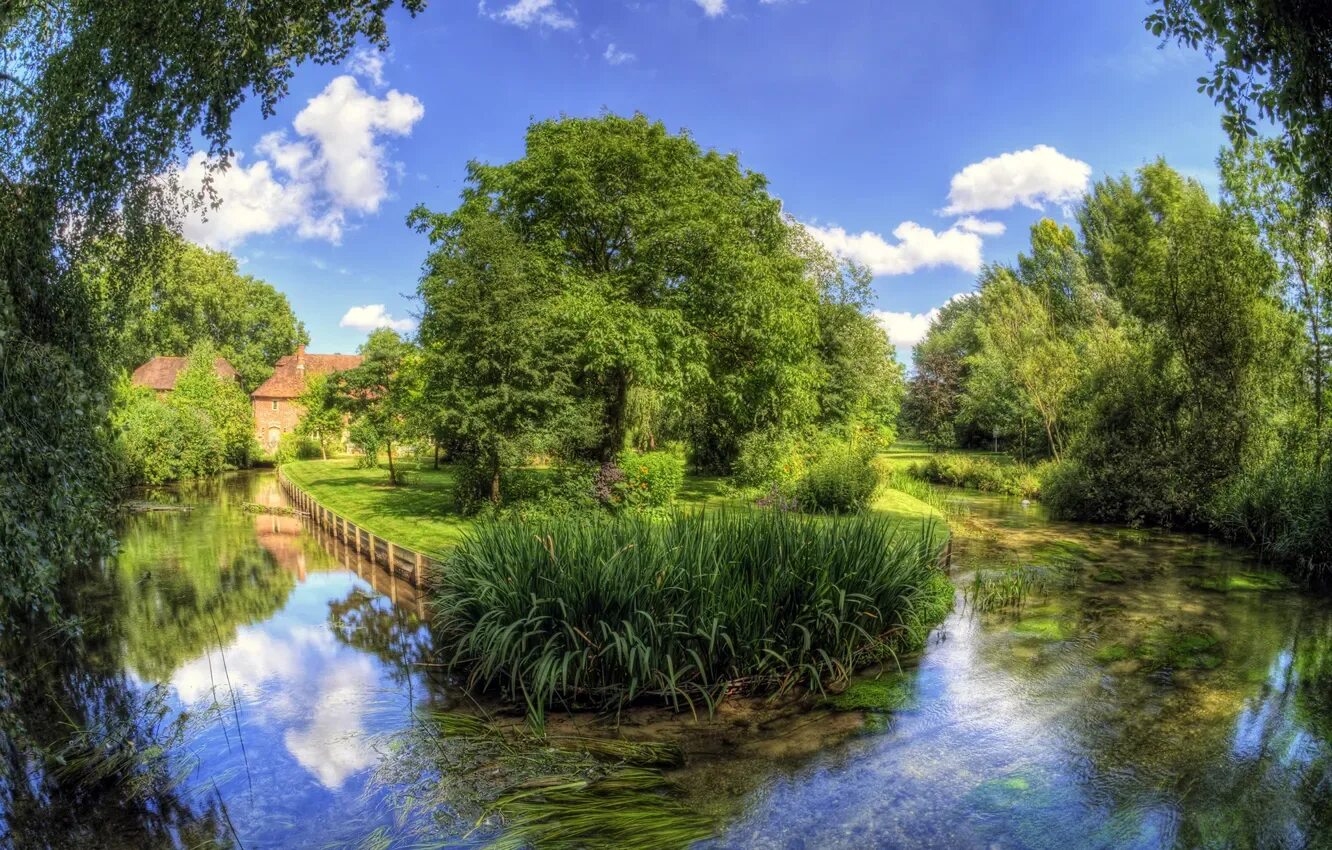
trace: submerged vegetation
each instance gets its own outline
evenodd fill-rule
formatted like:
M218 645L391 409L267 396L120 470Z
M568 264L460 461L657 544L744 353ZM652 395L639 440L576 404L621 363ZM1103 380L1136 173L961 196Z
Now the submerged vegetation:
M401 821L416 821L417 847L450 847L459 831L491 850L600 848L641 847L650 850L680 850L714 833L713 822L679 800L674 784L656 768L678 759L678 752L667 746L608 739L592 739L537 735L517 729L501 730L490 720L456 712L428 711L408 729L385 742L390 756L376 770L376 784L385 787ZM393 836L380 829L361 842L362 850L392 846Z
M452 663L467 671L471 685L498 688L526 704L535 718L552 705L581 705L614 710L640 697L657 697L678 708L709 709L729 693L785 693L797 688L819 689L844 683L857 667L917 649L952 605L952 585L934 565L942 538L929 520L915 530L874 515L826 519L771 510L675 516L663 522L629 516L601 521L575 519L526 525L494 524L479 527L448 558L434 578L438 626L456 646Z

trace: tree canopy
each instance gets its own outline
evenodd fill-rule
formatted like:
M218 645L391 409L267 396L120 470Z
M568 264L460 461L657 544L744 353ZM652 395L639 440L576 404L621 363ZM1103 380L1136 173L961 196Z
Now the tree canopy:
M524 157L502 165L471 163L460 207L446 214L418 208L410 219L436 245L421 284L423 354L429 375L426 394L473 449L483 454L490 472L537 434L547 436L566 454L611 460L631 439L645 447L663 439L684 440L698 465L726 471L746 434L769 428L793 429L858 420L877 428L891 428L900 399L901 371L882 330L866 314L864 274L839 264L782 213L763 176L743 169L736 156L703 149L686 133L673 133L643 115L538 121L528 128Z
M186 356L196 345L209 344L239 372L244 390L252 391L270 375L277 360L310 340L304 326L296 317L286 297L267 282L240 273L234 256L173 239L164 246L162 259L143 271L122 289L113 303L108 304L119 366L131 370L154 356Z

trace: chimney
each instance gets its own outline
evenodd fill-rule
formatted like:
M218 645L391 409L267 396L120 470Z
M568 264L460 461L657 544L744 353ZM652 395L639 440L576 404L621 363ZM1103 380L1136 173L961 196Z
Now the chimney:
M297 346L296 355L296 369L303 377L305 369L305 345L302 344Z

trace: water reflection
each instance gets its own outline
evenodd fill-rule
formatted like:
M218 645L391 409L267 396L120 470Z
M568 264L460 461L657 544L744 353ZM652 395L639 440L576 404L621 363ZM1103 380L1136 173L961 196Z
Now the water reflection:
M728 706L713 722L646 709L625 713L619 735L680 741L689 757L673 774L691 804L727 825L712 845L732 847L1234 847L1332 847L1332 607L1325 599L1292 590L1231 550L1193 537L1051 523L1039 511L999 499L965 494L958 502L955 579L962 588L976 569L1032 564L1060 578L1017 611L976 614L959 605L880 711L840 713L758 705ZM62 588L85 625L73 638L0 647L0 705L24 719L25 747L3 722L7 767L0 771L0 847L351 846L371 834L402 836L414 830L396 820L394 789L369 781L388 766L392 733L411 728L422 706L449 705L455 694L441 677L424 601L411 585L358 559L355 552L293 517L245 512L244 503L285 504L272 475L235 475L215 483L160 491L155 498L193 506L188 513L148 513L127 519L120 557ZM142 724L154 683L165 682L169 715L200 718L178 763L190 768L181 782L128 802L114 786L73 785L27 754L59 744L72 728L106 720ZM597 717L551 715L551 732L608 733ZM408 791L422 774L399 776Z
M0 846L54 846L211 846L198 836L211 833L216 842L253 847L342 846L392 822L392 814L362 795L369 770L379 758L373 744L377 735L407 725L428 684L419 666L432 652L423 603L410 587L367 564L341 559L337 543L307 529L300 518L245 511L246 503L280 506L286 503L272 475L234 475L215 481L154 490L146 498L191 509L136 514L125 521L118 558L90 575L77 596L89 630L81 636L85 651L69 664L73 676L103 676L99 691L80 683L74 702L84 699L86 711L73 719L115 712L133 718L155 683L164 682L167 717L200 717L173 769L186 769L175 806L154 802L174 824L158 839L124 825L125 816L105 819L78 818L85 837L71 844L70 833L25 817L12 796L0 806ZM43 726L61 727L66 719L37 695L28 710ZM34 689L50 688L51 657L35 662ZM122 793L109 782L97 806L126 807ZM219 819L219 801L225 801L225 823ZM97 809L80 795L79 806Z
M1284 590L1204 591L1198 587L1254 587L1257 566L1208 541L1181 535L1155 535L1061 525L998 499L967 496L955 553L958 584L966 585L971 571L1006 563L1043 565L1067 576L1067 582L1015 612L979 615L960 609L943 625L914 672L914 708L897 712L885 732L849 743L841 757L820 758L757 792L718 845L741 847L1320 847L1332 845L1332 769L1328 718L1332 610L1324 599ZM1215 582L1215 578L1244 575L1244 582Z

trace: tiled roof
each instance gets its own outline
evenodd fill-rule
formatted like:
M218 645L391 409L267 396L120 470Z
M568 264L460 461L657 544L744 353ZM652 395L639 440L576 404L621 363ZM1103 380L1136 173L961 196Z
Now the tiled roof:
M280 358L271 377L252 393L253 398L296 398L304 391L306 376L349 370L361 364L361 355L327 354L308 354L298 351L298 353ZM304 369L299 368L303 363Z
M169 391L174 389L180 374L188 366L188 357L157 356L137 368L132 374L132 383L138 386L144 386L159 391ZM214 362L214 370L219 377L237 380L238 374L225 358L217 357Z

